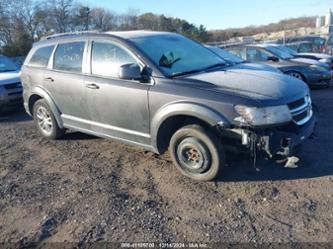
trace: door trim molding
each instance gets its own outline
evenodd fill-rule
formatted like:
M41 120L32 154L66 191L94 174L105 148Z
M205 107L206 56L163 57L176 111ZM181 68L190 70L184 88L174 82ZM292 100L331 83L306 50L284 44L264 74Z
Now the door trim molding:
M72 120L72 121L86 124L99 127L102 128L115 131L124 133L141 137L150 139L151 138L150 134L139 132L123 128L109 125L88 120L64 114L61 115L62 119ZM64 122L65 124L66 126L66 122Z

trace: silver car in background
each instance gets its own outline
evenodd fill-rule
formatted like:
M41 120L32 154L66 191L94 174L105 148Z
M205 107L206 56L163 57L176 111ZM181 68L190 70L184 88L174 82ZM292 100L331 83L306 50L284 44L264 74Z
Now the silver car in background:
M19 75L19 71L14 63L6 56L0 55L0 112L11 110L23 104L22 93L23 89L22 88L21 81Z

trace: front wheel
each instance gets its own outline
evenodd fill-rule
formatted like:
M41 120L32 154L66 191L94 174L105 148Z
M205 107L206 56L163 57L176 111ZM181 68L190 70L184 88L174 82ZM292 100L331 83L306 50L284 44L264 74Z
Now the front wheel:
M294 71L289 71L291 72L287 72L287 76L288 74L290 76L298 79L304 81L304 76L303 78L302 74L299 73Z
M205 130L202 126L196 125L188 125L178 130L172 137L170 141L169 151L173 161L176 166L181 173L186 176L198 181L210 181L217 177L224 163L225 158L221 143L211 131Z

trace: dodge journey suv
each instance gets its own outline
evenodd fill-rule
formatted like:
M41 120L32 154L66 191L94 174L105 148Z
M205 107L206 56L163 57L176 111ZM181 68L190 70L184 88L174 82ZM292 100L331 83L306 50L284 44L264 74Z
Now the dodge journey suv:
M310 95L308 87L300 80L281 74L243 69L233 69L229 71L226 62L207 48L178 34L146 31L99 33L92 32L56 35L44 38L33 46L22 68L22 80L24 91L24 105L27 112L33 116L38 130L45 138L56 139L64 135L66 128L141 146L156 153L164 153L168 148L175 165L183 174L196 180L205 181L214 179L223 167L225 159L225 149L230 147L246 149L254 154L259 153L272 157L278 153L289 156L293 147L299 144L312 134L315 124Z

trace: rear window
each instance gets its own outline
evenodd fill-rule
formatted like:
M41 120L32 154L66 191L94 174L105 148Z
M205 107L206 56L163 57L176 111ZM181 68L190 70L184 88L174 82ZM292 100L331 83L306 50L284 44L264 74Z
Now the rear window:
M84 52L85 42L71 42L73 43L69 43L59 44L56 50L54 57L54 64L53 68L57 70L72 72L78 73L82 72L83 50Z
M47 67L50 57L54 48L54 46L46 46L48 47L43 47L36 50L36 51L31 58L28 64L29 66L42 67Z

